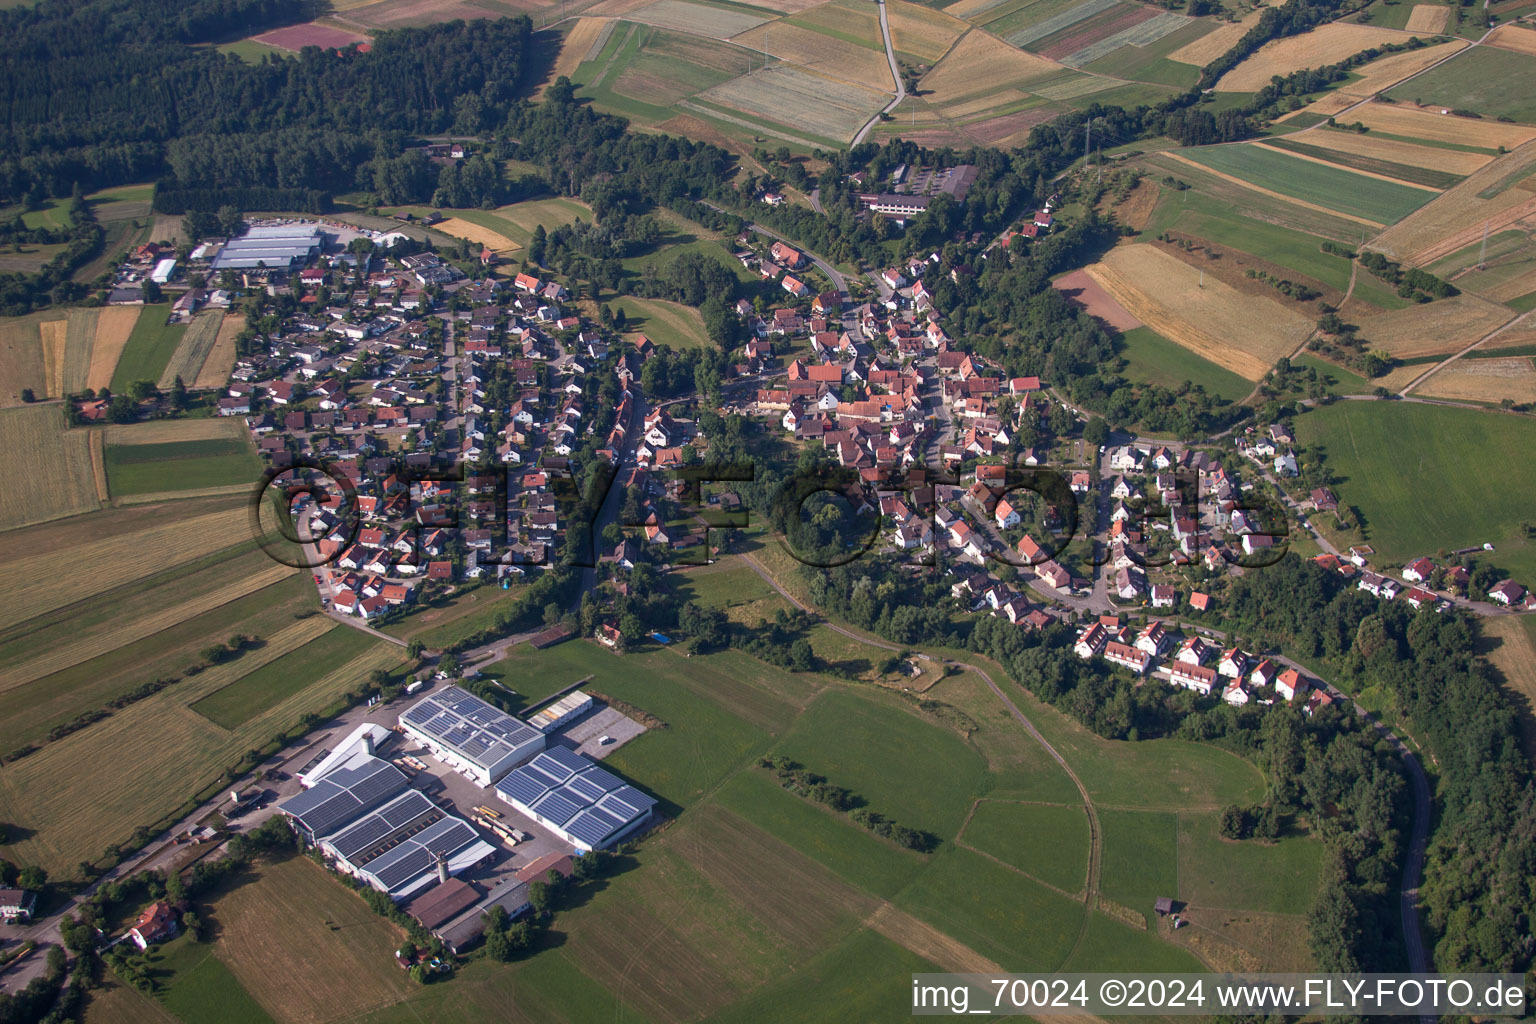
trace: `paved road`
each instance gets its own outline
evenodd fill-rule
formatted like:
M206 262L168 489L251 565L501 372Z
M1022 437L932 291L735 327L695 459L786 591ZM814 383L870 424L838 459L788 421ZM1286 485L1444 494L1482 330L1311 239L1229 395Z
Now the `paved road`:
M851 144L855 146L863 142L882 115L892 112L907 95L896 59L888 22L887 8L884 0L877 0L880 25L886 54L896 93L894 99L868 121L854 136Z

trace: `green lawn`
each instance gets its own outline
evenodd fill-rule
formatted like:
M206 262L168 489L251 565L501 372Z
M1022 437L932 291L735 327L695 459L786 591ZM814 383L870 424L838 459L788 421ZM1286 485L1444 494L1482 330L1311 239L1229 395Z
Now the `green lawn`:
M1089 833L1087 817L1081 805L1036 804L986 799L979 803L962 836L963 842L1068 893L1079 892L1085 884L1089 854Z
M1208 969L1191 954L1156 936L1153 932L1139 930L1099 913L1094 913L1090 918L1088 928L1081 944L1062 969L1068 972L1170 972L1193 973L1203 972Z
M951 846L936 854L933 865L893 902L1012 971L1051 971L1060 967L1078 937L1084 906L1043 886L1019 873L971 851Z
M193 942L189 937L182 936L164 945L148 957L152 972L161 986L158 996L164 1006L185 1024L273 1024L273 1019L255 1001L225 964L213 952L211 946Z
M1313 901L1325 852L1321 841L1305 836L1290 836L1273 843L1223 840L1218 834L1217 812L1180 814L1178 826L1178 860L1179 898L1197 905L1305 915Z
M1151 328L1143 326L1125 332L1121 354L1128 362L1123 372L1126 378L1135 382L1156 384L1166 388L1177 389L1187 382L1201 386L1210 394L1229 402L1241 401L1254 389L1252 382L1203 358L1185 347L1169 341Z
M418 640L429 649L440 650L459 643L480 630L494 626L499 616L514 609L526 588L519 583L503 590L495 583L488 583L443 599L438 599L400 620L390 623L382 628L383 632L404 640Z
M115 496L197 489L248 483L254 485L261 479L261 464L248 441L233 439L209 439L202 440L132 445L108 445L104 451L110 492Z
M1294 365L1310 367L1316 370L1335 392L1342 394L1369 394L1374 386L1364 378L1350 371L1310 354L1305 354L1292 361Z
M1469 110L1490 118L1503 116L1526 122L1536 120L1536 94L1529 86L1536 73L1536 57L1489 46L1478 46L1390 91L1387 96L1401 100L1416 100L1453 109Z
M987 766L978 753L957 736L887 701L877 701L850 690L835 690L821 695L774 750L867 799L870 808L911 827L927 830L948 841L957 834L973 795L981 789Z
M1328 467L1342 480L1334 489L1343 503L1360 509L1368 541L1375 547L1381 565L1402 564L1414 557L1492 542L1497 549L1484 557L1528 581L1536 581L1536 547L1521 536L1520 523L1530 518L1529 495L1536 492L1536 462L1527 456L1536 440L1536 420L1494 412L1407 402L1347 401L1307 412L1295 421L1299 442L1323 449Z
M1391 224L1436 197L1434 192L1360 175L1344 169L1315 163L1253 145L1222 145L1181 150L1182 155L1214 170L1234 176L1262 188L1383 224Z
M170 311L168 303L144 306L118 362L110 386L114 394L126 391L131 383L139 380L158 381L187 328L185 324L167 325L166 319Z
M361 630L338 626L301 647L282 656L193 703L190 708L218 725L233 730L278 704L382 642Z
M1150 924L1154 917L1154 905L1157 897L1178 897L1178 822L1175 813L1107 809L1099 811L1104 843L1101 860L1101 889L1107 897L1145 916Z

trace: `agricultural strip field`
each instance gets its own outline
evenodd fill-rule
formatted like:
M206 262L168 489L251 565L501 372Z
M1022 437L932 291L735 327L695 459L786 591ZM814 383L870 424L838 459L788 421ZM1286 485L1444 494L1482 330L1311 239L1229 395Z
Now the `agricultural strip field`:
M615 24L611 19L592 17L580 17L570 24L561 39L559 54L554 65L548 74L549 84L562 76L572 78L580 64L597 56Z
M451 217L437 223L433 228L455 237L465 239L475 244L489 249L499 255L507 255L522 247L519 244L495 231L460 217Z
M1412 7L1403 27L1407 32L1439 34L1445 31L1450 8L1440 4L1417 4Z
M228 381L237 357L236 338L246 325L245 319L241 314L227 314L222 319L214 342L203 363L198 369L194 378L185 382L190 387L200 389L222 388Z
M162 522L138 530L78 544L71 550L68 571L59 571L59 554L49 551L10 560L0 570L0 585L10 598L0 610L0 628L6 628L109 589L192 560L248 538L248 510L242 505L180 521ZM82 485L95 498L88 465L81 471Z
M1475 359L1463 358L1436 373L1412 392L1419 396L1481 402L1498 402L1506 398L1518 403L1536 403L1536 367L1530 355Z
M1424 266L1480 241L1485 230L1492 236L1536 214L1536 194L1518 185L1536 172L1536 142L1530 142L1485 166L1408 217L1375 237L1369 247L1412 266Z
M887 102L889 94L831 79L792 67L776 66L735 79L700 93L699 99L794 129L831 139L846 140Z
M1080 0L1063 4L1050 0L1039 0L1016 13L988 23L988 29L1011 45L1023 48L1032 48L1031 44L1094 16L1122 6L1120 0Z
M1284 148L1295 148L1315 156L1336 159L1325 154L1344 154L1361 157L1395 168L1379 172L1403 176L1406 168L1418 168L1438 173L1444 181L1442 185L1431 181L1417 181L1443 189L1480 169L1492 160L1494 154L1482 152L1464 152L1383 137L1375 132L1363 135L1348 131L1318 129L1296 139L1280 138L1271 140L1267 145ZM1377 169L1367 164L1360 169Z
M121 445L108 443L105 456L110 492L116 497L246 485L253 488L261 479L262 467L248 438L227 437L148 444Z
M178 376L185 384L193 382L209 358L220 331L224 314L217 310L209 310L198 314L186 328L165 368L160 375L157 386L163 390L170 388Z
M1455 297L1362 318L1357 321L1362 336L1374 348L1379 348L1400 359L1452 353L1468 345L1513 319L1516 314L1507 307L1464 293Z
M1126 47L1134 47L1140 49L1151 46L1171 35L1189 28L1193 23L1189 18L1179 14L1165 12L1134 23L1111 34L1085 44L1079 49L1060 58L1063 64L1078 68L1107 57Z
M58 403L0 409L0 470L11 483L0 492L0 531L94 510L100 507L89 446L89 430L66 429L62 408ZM56 564L52 569L39 571L58 576L62 568Z
M1369 48L1392 42L1406 42L1412 36L1401 31L1373 26L1334 22L1319 26L1305 33L1268 42L1221 78L1214 87L1221 92L1252 92L1267 86L1274 75L1284 76L1296 70L1319 67L1336 62Z
M1536 96L1528 86L1536 70L1536 56L1488 46L1480 46L1389 91L1388 96L1399 101L1422 101L1453 109L1471 110L1487 118L1506 117L1525 122L1536 121Z
M382 642L366 632L334 624L336 628L189 705L192 709L215 724L233 730L302 690L309 680L330 674Z
M753 50L761 50L807 71L839 79L861 87L886 87L891 80L885 54L794 23L769 23L737 36L733 42Z
M1303 159L1257 145L1228 145L1180 150L1180 156L1263 189L1379 224L1390 224L1406 216L1436 197L1433 191L1357 174L1345 169Z
M1299 442L1323 448L1329 469L1342 481L1335 489L1342 502L1360 509L1368 538L1385 564L1403 564L1412 558L1438 551L1494 543L1497 550L1485 557L1525 579L1536 579L1536 551L1519 537L1521 521L1529 518L1528 496L1536 491L1536 461L1509 457L1536 442L1536 424L1524 418L1470 409L1398 402L1344 402L1308 411L1295 422Z
M1187 381L1201 387L1208 393L1226 402L1239 402L1253 390L1251 381L1206 359L1179 345L1169 341L1148 327L1137 327L1124 333L1124 348L1120 353L1127 363L1123 373L1130 380L1158 385L1176 391Z
M1487 40L1490 45L1531 56L1536 56L1536 31L1518 24L1506 24L1495 29Z
M188 708L189 704L299 647L336 625L331 619L317 615L293 623L267 637L265 645L225 664L215 666L120 711L109 718L48 745L28 757L0 768L0 815L33 833L12 847L20 857L61 873L71 869L81 858L98 856L105 842L124 842L136 827L155 821L176 808L192 791L215 780L220 770L253 746L263 745L306 713L320 711L343 692L363 684L374 669L393 669L402 659L401 649L382 643L337 671L310 676L306 687L229 732ZM80 770L78 766L99 764L134 765L135 786L124 787L119 772Z
M901 0L887 0L887 13L894 47L897 51L912 55L929 64L938 61L970 26L948 13Z
M767 16L756 16L736 8L690 3L685 0L656 0L654 2L628 12L625 16L627 20L669 29L723 40L736 36L769 20Z
M1162 250L1144 243L1113 248L1100 262L1089 267L1087 272L1120 304L1145 325L1213 363L1250 380L1259 381L1281 356L1288 356L1299 347L1312 330L1312 322L1276 302L1242 293L1211 276L1201 285L1198 272Z
M21 392L25 389L31 389L35 396L42 397L46 394L46 381L39 324L43 319L57 319L57 313L33 314L27 316L0 320L0 385L0 407L22 405Z
M97 391L110 385L118 363L138 320L142 308L135 306L116 306L102 308L97 316L96 334L91 347L91 357L85 386Z
M291 25L263 33L251 38L255 42L295 53L308 46L316 46L325 49L342 49L352 44L368 41L367 36L327 25L312 22L305 24Z
M70 643L52 645L27 660L0 668L0 692L4 692L128 646L141 640L259 591L295 573L296 569L271 562L265 567L233 579L225 585L176 604L163 606L141 614L122 616L102 630L85 632Z
M111 389L114 394L125 392L133 382L141 380L156 382L160 379L187 329L184 324L168 324L169 304L145 305L119 357L111 382Z
M972 31L961 39L939 63L921 79L922 90L931 96L930 102L942 108L951 107L952 114L959 115L994 108L1002 99L997 93L1006 88L1027 88L1028 83L1039 82L1061 75L1064 69L1055 63L1011 47L986 32ZM968 101L975 101L975 106L962 106Z

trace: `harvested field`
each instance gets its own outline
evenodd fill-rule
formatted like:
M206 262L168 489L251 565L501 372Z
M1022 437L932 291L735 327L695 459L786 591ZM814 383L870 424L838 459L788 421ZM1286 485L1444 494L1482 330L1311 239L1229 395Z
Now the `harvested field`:
M87 387L95 339L102 308L81 307L69 309L64 362L60 377L60 385L65 395L79 393Z
M0 471L10 484L0 492L0 531L97 509L99 505L88 430L67 430L60 404L39 404L0 410ZM35 567L41 578L62 580L87 574L66 570L55 561L51 567ZM22 596L11 590L4 605L12 612L0 612L0 616L27 611Z
M888 0L886 7L894 47L899 51L910 54L930 63L937 62L970 26L965 22L947 13L901 0Z
M326 49L342 49L354 43L367 42L368 36L335 27L312 22L307 24L291 25L252 37L252 41L292 52L297 52L308 46L316 46Z
M689 3L684 0L656 0L654 2L633 10L626 15L626 19L663 28L721 39L731 38L768 21L768 17L760 17L737 10Z
M118 360L132 333L142 307L132 306L111 306L99 310L85 387L97 390L110 385Z
M1406 78L1471 45L1465 40L1456 39L1443 43L1387 56L1372 62L1356 72L1361 77L1340 87L1341 93L1362 99L1387 89ZM1386 106L1381 103L1371 106Z
M1488 44L1519 53L1536 56L1536 30L1521 25L1507 24L1496 28L1487 40Z
M245 317L236 313L229 313L223 317L216 338L195 378L187 383L189 387L200 389L222 388L228 382L237 357L236 338L246 325Z
M1078 270L1054 280L1053 286L1104 324L1122 332L1142 326L1140 322L1103 289L1085 270Z
M1512 699L1520 710L1518 716L1525 741L1527 756L1536 762L1536 620L1528 616L1500 616L1480 619L1483 636L1480 650L1503 677L1503 681Z
M1359 121L1374 131L1426 140L1494 149L1501 146L1512 150L1536 137L1536 128L1518 124L1497 122L1490 119L1473 119L1442 114L1439 108L1418 107L1410 103L1378 103L1363 106L1349 115L1349 121Z
M63 396L61 381L64 371L66 340L68 321L64 319L42 321L38 326L44 374L44 392L40 397L59 398Z
M244 424L239 418L198 418L157 420L125 425L110 425L102 429L107 445L125 446L217 439L243 439L247 436Z
M920 86L934 104L941 106L959 101L974 99L989 108L1004 100L991 101L1004 87L1018 87L1059 74L1063 69L1057 64L1009 46L991 34L974 29L962 38L940 62L922 78Z
M434 228L456 237L467 239L473 243L490 249L499 254L507 254L522 248L518 243L490 229L458 217L443 219Z
M884 104L889 94L834 80L792 67L777 66L733 80L705 91L701 98L765 119L832 139L848 139Z
M973 137L987 145L996 146L1011 146L1020 144L1034 126L1054 117L1060 111L1050 106L1042 106L966 124L964 130Z
M1107 91L1117 87L1117 83L1111 79L1085 74L1062 78L1047 85L1037 87L1033 90L1035 94L1049 99L1061 101L1075 99Z
M757 27L734 38L733 43L767 53L812 72L840 79L859 86L877 86L894 90L887 61L883 52L861 46L791 23L776 22Z
M41 342L38 325L44 316L37 314L0 321L0 384L0 407L21 404L21 390L30 388L38 397L47 393Z
M393 953L403 935L399 929L375 914L345 886L305 857L292 857L277 863L260 864L258 884L240 884L217 901L219 935L215 949L245 989L277 1020L295 1024L318 1024L337 1019L337 1006L358 1013L403 1001L409 995L407 974L394 966Z
M1497 402L1507 398L1518 403L1536 402L1536 367L1531 356L1512 356L1508 357L1477 359L1461 358L1433 375L1412 393L1417 396L1485 402Z
M81 544L71 549L70 572L58 572L58 555L48 552L12 560L0 569L0 587L9 597L0 612L0 628L10 627L38 615L196 558L248 538L248 509L239 507L179 521L165 522L137 531ZM69 433L80 440L75 494L90 496L84 507L95 508L93 484L84 430Z
M1272 75L1283 76L1300 69L1318 67L1336 62L1370 47L1389 42L1403 42L1412 37L1404 32L1372 26L1333 22L1318 27L1306 33L1269 42L1221 78L1214 88L1226 92L1253 92L1269 84Z
M224 316L223 311L209 310L198 314L182 335L156 385L163 390L170 389L178 376L185 384L194 381L209 358L219 334Z
M110 501L110 488L106 469L104 436L102 431L92 430L89 437L89 453L94 485L98 502L105 504Z
M219 589L184 602L135 615L130 611L123 621L105 630L89 633L82 639L71 644L54 646L28 661L0 671L0 693L119 649L262 589L298 571L294 568L273 563L264 570L240 576Z
M552 82L561 76L572 77L581 63L595 58L612 30L614 22L608 18L580 17L562 39L558 57L548 75L548 82Z
M1210 361L1252 380L1260 380L1281 356L1289 356L1301 345L1314 326L1307 318L1273 301L1245 294L1207 274L1202 288L1197 271L1150 244L1133 244L1112 249L1100 262L1086 269L1088 274L1134 318Z
M1236 23L1222 25L1210 33L1169 54L1169 60L1199 67L1204 67L1230 50L1257 21L1263 12L1263 8L1255 8Z
M1398 358L1409 359L1420 356L1452 353L1471 344L1514 318L1516 314L1507 308L1469 294L1462 294L1451 298L1357 319L1361 335L1374 348L1379 348Z
M871 929L931 962L945 971L964 973L985 973L999 971L1000 967L974 950L919 919L889 904L882 904L864 924Z
M1398 260L1419 267L1453 253L1481 239L1485 228L1491 236L1536 215L1536 194L1508 186L1536 171L1536 142L1531 142L1492 162L1372 240L1368 246Z
M1308 132L1296 141L1333 151L1423 168L1442 171L1461 176L1470 175L1484 166L1494 158L1488 154L1451 150L1381 137L1373 134L1360 135L1354 132L1319 128Z
M1414 5L1405 25L1405 31L1416 33L1420 32L1437 34L1445 31L1447 20L1452 8L1437 4L1418 4Z
M374 668L394 668L402 658L399 648L383 644L231 732L214 725L185 706L338 626L327 617L315 615L266 636L266 645L230 662L215 666L118 712L106 720L50 744L29 757L0 769L0 817L29 829L31 834L12 848L28 862L42 864L52 872L66 873L83 858L99 856L104 843L126 842L135 828L157 821L180 805L189 793L216 781L223 768L283 729L294 726L303 714L324 709L341 693L363 682ZM133 763L135 784L125 788L117 772L72 770L80 765Z

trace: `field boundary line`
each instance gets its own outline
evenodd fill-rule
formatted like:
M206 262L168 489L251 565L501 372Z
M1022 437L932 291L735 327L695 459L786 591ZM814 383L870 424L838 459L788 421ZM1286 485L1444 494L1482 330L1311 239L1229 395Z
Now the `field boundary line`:
M88 447L98 500L103 506L110 503L110 492L105 461L105 432L101 430L91 430Z
M1254 142L1254 147L1324 166L1337 169L1342 168L1354 173L1391 183L1432 193L1437 196L1443 194L1444 190L1375 172L1365 170L1336 163L1306 154L1274 146L1264 142Z
M1345 219L1371 227L1381 229L1387 227L1383 223L1330 209L1329 208L1267 189L1228 173L1216 170L1182 155L1175 151L1169 150L1158 154L1190 167L1212 175L1228 182L1272 198L1331 216Z
M1410 392L1422 385L1433 376L1447 366L1528 318L1536 309L1516 316L1447 358L1443 361L1435 364L1427 371L1415 378L1397 394L1401 397L1407 397Z

